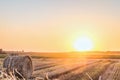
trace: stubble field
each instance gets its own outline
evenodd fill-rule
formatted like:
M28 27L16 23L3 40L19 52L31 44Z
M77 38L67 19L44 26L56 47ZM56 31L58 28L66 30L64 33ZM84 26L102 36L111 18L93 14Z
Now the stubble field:
M88 59L72 58L43 58L35 59L37 58L32 58L33 65L34 67L34 71L32 76L36 78L43 78L43 79L47 77L47 79L52 80L120 80L120 60L118 59ZM0 67L2 70L2 64L4 59L0 59Z

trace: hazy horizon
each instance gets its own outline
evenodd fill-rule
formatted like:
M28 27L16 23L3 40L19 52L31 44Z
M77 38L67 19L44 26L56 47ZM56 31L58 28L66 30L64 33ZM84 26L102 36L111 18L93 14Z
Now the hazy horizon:
M18 0L20 1L14 0L3 0L1 1L0 2L0 47L1 48L5 50L15 50L36 51L42 51L46 52L59 51L76 51L73 47L74 41L80 37L82 36L86 36L90 37L94 44L94 48L90 51L120 51L120 1L118 0L62 0L58 1L54 0L43 0L45 1L39 0Z

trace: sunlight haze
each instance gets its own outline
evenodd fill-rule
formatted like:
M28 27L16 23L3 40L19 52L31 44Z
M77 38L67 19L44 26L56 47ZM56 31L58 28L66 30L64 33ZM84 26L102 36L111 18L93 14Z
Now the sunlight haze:
M115 50L120 50L120 14L120 0L0 0L0 48L2 48L6 50L15 50L36 51L76 51L73 47L74 41L79 38L83 35L90 37L90 38L94 44L94 48L90 50L100 51Z

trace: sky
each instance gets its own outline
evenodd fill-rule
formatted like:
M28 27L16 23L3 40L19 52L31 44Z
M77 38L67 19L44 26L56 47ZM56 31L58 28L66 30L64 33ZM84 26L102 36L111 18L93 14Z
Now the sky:
M94 44L94 48L92 50L98 51L119 50L120 50L120 0L0 0L0 48L2 48L5 50L15 50L36 51L72 51L76 50L73 47L74 41L82 35L83 36L84 35L89 37L93 40Z

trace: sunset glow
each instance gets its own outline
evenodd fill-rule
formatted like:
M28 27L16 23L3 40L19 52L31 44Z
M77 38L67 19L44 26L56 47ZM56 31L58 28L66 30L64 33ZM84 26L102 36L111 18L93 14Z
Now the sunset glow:
M75 41L74 46L75 50L80 51L87 51L92 50L93 46L93 43L90 38L86 37L81 37Z
M62 52L67 51L71 51L78 50L76 51L86 50L103 51L116 50L120 51L120 36L119 38L120 30L120 0L68 0L18 0L1 0L0 3L0 48L2 48L6 50L15 50L36 51L43 51L47 52L51 51L62 51ZM84 41L79 40L79 38L81 38L82 33L90 35L90 38ZM84 46L86 47L80 47L82 46L80 45Z

